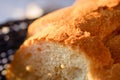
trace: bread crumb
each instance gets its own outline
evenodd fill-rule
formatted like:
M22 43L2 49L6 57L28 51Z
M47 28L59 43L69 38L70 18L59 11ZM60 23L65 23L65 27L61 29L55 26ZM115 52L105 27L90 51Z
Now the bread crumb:
M86 38L87 37L90 36L90 32L85 31L84 33Z
M29 65L27 66L26 67L26 71L29 71L29 73L32 69L30 65Z
M50 73L47 74L49 75L47 76L52 77L52 74Z
M4 70L0 73L4 76L8 73L6 72L8 71Z
M66 65L62 64L60 66L62 69L66 67L64 66Z

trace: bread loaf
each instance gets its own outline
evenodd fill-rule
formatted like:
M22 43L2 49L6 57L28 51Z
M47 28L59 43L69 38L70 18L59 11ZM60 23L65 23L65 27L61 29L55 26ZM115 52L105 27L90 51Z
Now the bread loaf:
M7 75L6 75L8 80L120 80L120 25L120 0L77 0L76 3L71 6L51 13L37 20L31 24L28 30L28 34L29 38L25 41L17 51L14 56L14 59L10 65L9 69L7 71Z

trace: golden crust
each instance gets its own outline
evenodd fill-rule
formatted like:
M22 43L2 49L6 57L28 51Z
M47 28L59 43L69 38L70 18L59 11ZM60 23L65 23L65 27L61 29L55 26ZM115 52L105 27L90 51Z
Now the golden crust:
M109 40L107 41L106 45L110 50L113 60L114 58L114 63L120 63L120 34L118 35L117 35L113 37Z
M28 36L32 36L24 42L24 43L15 55L16 61L19 56L16 55L19 54L23 51L28 49L24 47L26 44L30 45L35 43L31 43L31 41L35 41L37 40L38 42L42 40L49 42L59 43L60 44L64 45L68 45L74 49L77 49L84 52L84 54L88 59L90 62L90 66L91 72L89 76L90 78L91 76L91 80L120 80L120 73L116 71L120 70L120 48L119 44L120 40L120 36L113 35L111 34L117 31L118 33L120 29L120 5L118 5L120 1L118 0L80 0L72 6L61 10L59 12L59 10L41 18L34 22L29 28L28 32ZM41 30L42 27L40 26L48 27ZM15 65L16 64L14 60L12 64L13 65ZM81 3L78 2L82 1L81 2ZM35 28L35 30L32 29ZM60 15L58 14L61 13Z
M28 37L31 36L45 28L49 26L53 26L51 24L58 22L58 21L63 19L70 14L70 12L72 9L72 7L68 7L66 8L52 12L51 14L48 14L39 19L35 21L29 26L28 33ZM55 15L57 16L52 16ZM45 24L48 23L50 24ZM46 20L46 18L47 18L47 19Z

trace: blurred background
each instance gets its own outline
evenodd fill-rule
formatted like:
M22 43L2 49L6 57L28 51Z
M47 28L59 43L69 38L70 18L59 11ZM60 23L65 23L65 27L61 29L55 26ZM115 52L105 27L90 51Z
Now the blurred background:
M73 4L75 0L1 0L0 3L0 80L6 80L5 77L6 73L6 69L9 67L9 63L13 60L13 55L15 52L23 42L25 39L27 31L28 26L36 19L49 13L55 10L72 5Z
M50 12L57 9L71 5L75 0L1 0L0 3L0 23L1 23L7 20L12 20L10 19L14 20L15 18L15 20L27 18L32 18L41 16L42 14Z

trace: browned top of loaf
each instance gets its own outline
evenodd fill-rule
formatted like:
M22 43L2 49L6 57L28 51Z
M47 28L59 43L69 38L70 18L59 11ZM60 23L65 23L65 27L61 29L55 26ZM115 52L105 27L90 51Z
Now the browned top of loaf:
M81 26L83 27L79 27L84 30L89 29L90 31L91 32L95 34L99 32L100 31L102 30L99 30L99 27L95 27L96 25L99 26L101 25L106 21L104 19L107 19L107 17L113 18L111 17L114 17L110 14L105 12L110 12L109 10L113 10L110 8L116 6L119 2L119 0L90 0L92 1L86 0L78 0L78 2L77 2L72 6L56 11L41 18L32 23L32 26L31 24L28 31L28 35L32 35L38 32L43 28L50 26L57 25L55 26L60 26L68 24L72 26ZM110 9L105 11L104 10L106 8L109 7L109 8ZM90 28L86 26L89 26L90 25L94 27ZM111 21L112 23L112 20L108 20L109 22ZM110 27L107 27L107 31L109 28ZM107 23L103 25L108 25ZM104 32L103 34L100 36L103 36ZM101 13L102 12L103 16L102 14L101 16ZM94 20L98 19L97 21ZM104 11L103 13L102 10ZM102 11L101 12L100 12L98 11ZM90 21L92 21L93 19L93 22ZM103 19L101 18L105 18ZM84 27L85 25L86 27ZM90 30L91 29L93 30ZM95 30L96 29L98 30Z

